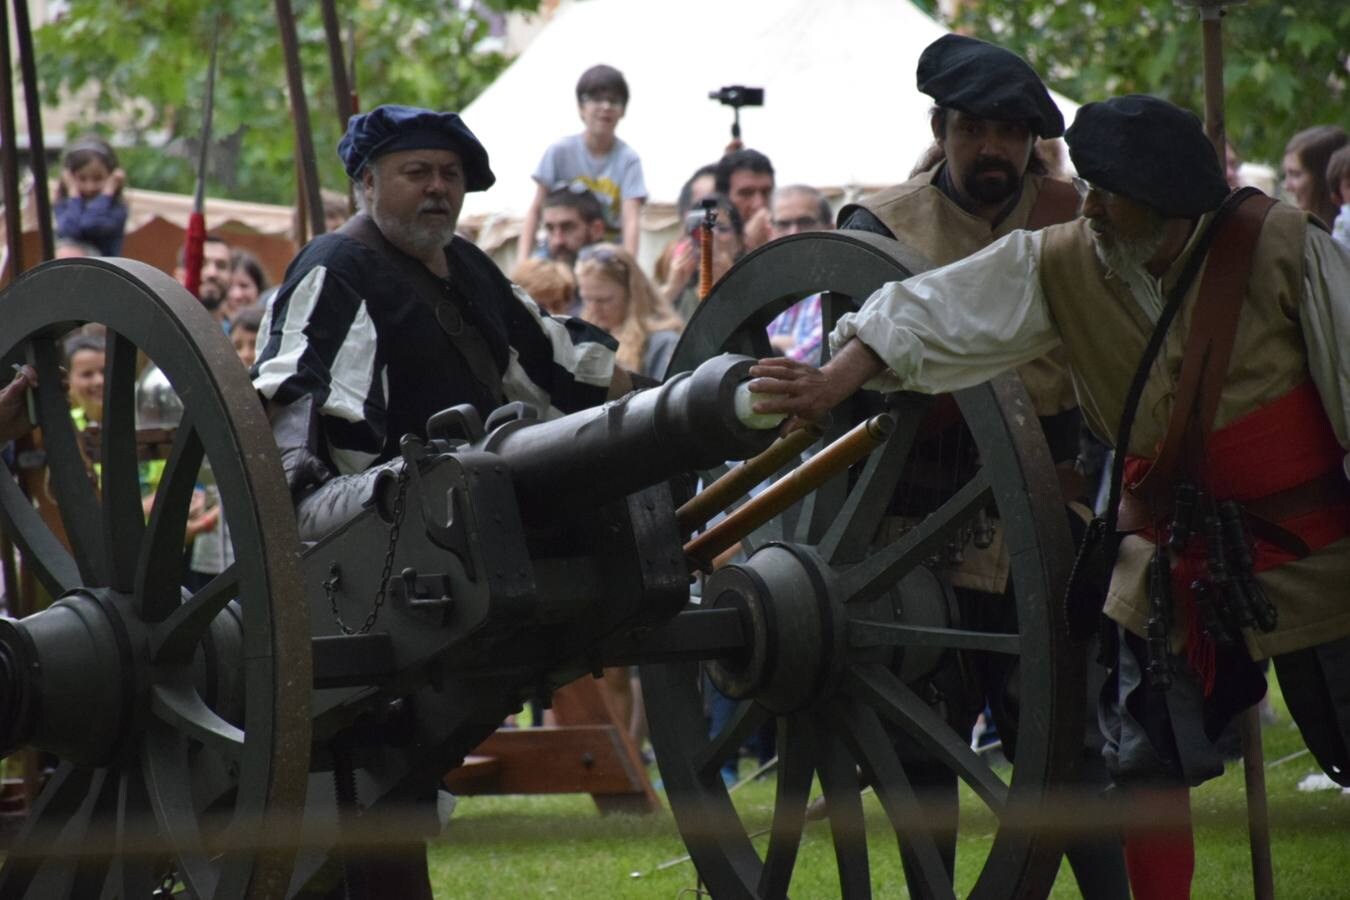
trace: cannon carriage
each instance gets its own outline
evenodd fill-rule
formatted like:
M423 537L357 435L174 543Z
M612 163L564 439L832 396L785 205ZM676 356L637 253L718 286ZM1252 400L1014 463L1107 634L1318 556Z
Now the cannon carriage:
M1081 743L1081 650L1069 644L1057 601L1072 556L1054 472L1025 392L1013 377L966 390L944 405L910 395L858 395L826 431L828 443L859 419L881 415L889 425L876 452L832 477L741 541L744 558L703 574L700 595L690 598L691 564L670 481L760 452L774 437L735 418L733 396L752 358L771 355L762 326L795 300L823 291L826 328L882 283L928 267L900 244L866 235L825 234L790 237L752 253L721 281L690 322L664 385L597 409L546 422L518 404L478 421L472 410L450 409L431 420L426 441L405 437L401 461L369 477L359 502L299 528L263 411L219 330L191 297L160 273L123 261L53 263L28 273L0 297L0 358L32 360L39 372L38 414L67 549L6 473L0 473L0 520L55 601L49 610L0 626L0 684L5 750L35 746L61 759L0 873L0 897L146 897L157 889L204 897L287 897L353 843L419 839L429 831L426 790L523 702L605 665L639 663L655 750L673 811L702 879L717 898L786 896L815 779L820 781L844 897L871 896L867 818L877 813L909 857L913 893L951 896L935 834L956 825L926 818L895 743L907 740L962 779L984 809L976 818L997 833L969 896L1037 896L1047 892L1060 859L1053 836L1033 826ZM1008 776L978 756L937 711L926 679L936 668L992 658L1017 661L1019 701L1017 764ZM964 620L942 573L943 548L966 540L972 520L991 513L1003 523L1017 605L1015 630L983 630ZM97 475L69 421L54 340L74 322L106 324L109 350ZM185 406L147 519L141 507L134 400L138 353L160 366ZM777 721L777 793L766 844L735 808L717 771L746 735L768 719ZM237 557L226 571L195 593L182 590L182 534L203 460L210 464ZM970 465L944 476L940 500L893 544L877 545L876 530L904 481L932 479L917 451L938 416L968 442ZM700 695L700 666L738 706L728 726L709 738Z

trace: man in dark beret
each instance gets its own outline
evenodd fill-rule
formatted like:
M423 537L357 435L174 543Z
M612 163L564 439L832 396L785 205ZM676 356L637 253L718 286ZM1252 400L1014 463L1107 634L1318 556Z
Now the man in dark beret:
M1037 73L1019 56L999 46L951 33L930 44L919 57L916 76L918 88L935 100L929 123L935 142L908 181L844 206L837 217L842 229L867 231L900 240L937 265L949 264L976 252L1017 229L1035 229L1076 218L1080 198L1069 182L1051 179L1036 146L1038 139L1056 139L1064 133L1063 117ZM1073 468L1080 449L1081 419L1062 351L1054 351L1019 368L1066 486L1066 500L1078 500L1089 484ZM963 546L960 559L942 570L964 607L974 612L997 610L1013 615L1008 559L1005 542L995 540L989 547ZM1067 854L1086 900L1125 900L1128 892L1118 841L1093 837L1067 843ZM992 666L981 672L980 694L969 704L950 703L948 708L960 710L949 724L965 733L989 695L989 707L1007 747L1015 744L1016 712L998 701L1015 680L1010 668ZM911 766L912 778L936 780L923 786L931 804L944 797L950 812L933 809L934 820L954 818L958 794L955 776L939 764ZM1108 784L1094 717L1085 734L1081 775L1090 792ZM1105 670L1088 651L1089 696L1105 678ZM962 442L933 437L931 453L952 453ZM952 676L942 692L947 696L973 681ZM1016 629L1015 620L979 623L990 627ZM954 841L943 848L950 869L954 859ZM912 759L922 755L915 747L903 751ZM953 459L943 461L954 469L959 463Z
M429 416L454 404L470 403L484 416L507 400L524 399L546 413L576 411L628 390L631 380L613 365L614 341L580 321L550 318L504 277L488 257L455 232L465 192L487 189L495 182L486 151L457 114L387 104L352 118L337 150L356 186L360 212L338 231L315 239L299 253L269 309L254 371L254 385L269 403L290 485L299 502L302 526L322 524L308 520L311 493L335 475L353 475L396 457L402 434L423 434Z
M426 436L430 416L458 404L471 404L483 418L507 401L526 401L546 417L595 405L631 390L631 378L614 364L615 341L581 320L549 316L501 274L489 257L455 232L465 192L488 189L494 182L487 152L457 114L388 104L351 118L337 150L357 190L360 212L335 232L320 236L301 249L266 312L251 377L267 408L296 507L302 540L315 541L348 520L370 499L379 467L397 458L402 435ZM431 898L423 846L418 842L361 862L368 882L382 884L382 897ZM427 784L427 831L435 831L435 784Z
M839 213L839 227L899 237L932 261L942 263L961 258L1034 219L1036 227L1072 217L1078 203L1066 184L1059 189L1045 178L1047 166L1035 153L1035 140L1061 137L1064 120L1042 80L1022 58L1000 46L952 33L930 44L920 56L916 76L918 88L936 101L929 120L935 143L909 181L845 206Z
M835 355L821 371L789 360L764 360L755 370L756 409L815 419L860 388L944 392L976 383L1062 345L1087 423L1101 440L1115 444L1136 371L1159 321L1171 322L1145 372L1127 445L1117 527L1122 536L1105 601L1107 651L1114 663L1100 707L1106 762L1137 822L1125 836L1131 888L1140 900L1188 896L1194 861L1188 821L1188 788L1222 773L1223 761L1214 741L1231 717L1260 700L1266 684L1256 661L1272 658L1292 713L1312 754L1333 780L1350 785L1350 604L1344 597L1350 578L1350 365L1342 341L1350 320L1350 253L1301 210L1257 196L1232 217L1223 169L1196 116L1154 97L1134 95L1083 105L1066 137L1084 196L1081 219L1035 232L1015 231L974 257L882 288L830 335ZM1248 534L1220 542L1241 579L1248 612L1268 599L1274 614L1241 619L1225 567L1212 563L1215 537L1186 536L1171 495L1184 485L1205 495L1206 522L1230 515ZM1237 313L1230 358L1208 393L1183 392L1181 372L1203 370L1219 342L1213 325L1191 327L1201 291ZM1170 609L1171 631L1145 641L1157 604ZM1172 425L1173 406L1182 394L1197 398ZM1242 245L1236 264L1215 263L1217 253ZM1186 449L1165 466L1159 448L1173 443ZM1171 470L1160 487L1145 478L1154 467ZM1165 321L1169 302L1180 312ZM1164 823L1150 833L1143 821Z

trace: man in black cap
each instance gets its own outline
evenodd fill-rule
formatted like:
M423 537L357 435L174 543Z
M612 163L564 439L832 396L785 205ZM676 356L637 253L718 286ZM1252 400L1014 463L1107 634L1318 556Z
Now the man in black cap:
M1069 183L1052 179L1036 150L1036 139L1056 139L1064 133L1063 118L1040 77L1021 57L997 45L950 33L930 44L920 56L916 73L918 89L935 99L929 120L935 142L910 179L840 209L840 228L866 231L898 239L938 265L949 264L978 251L1017 229L1037 229L1076 218L1080 198ZM1066 500L1080 500L1089 484L1074 468L1080 449L1081 418L1061 350L1019 367L1060 472ZM996 539L983 549L970 541L942 571L975 628L1016 629L1015 605L1010 596L1010 570L1005 542ZM1004 686L1016 683L1012 668L1003 664L982 666L977 690L955 660L931 677L939 692L948 699L952 728L966 732L986 700L1008 754L1016 743L1016 711ZM1128 893L1118 840L1090 838L1068 843L1067 854L1086 900L1125 900ZM920 781L936 820L955 820L958 794L955 776L940 762L927 760L918 748L902 748L911 777ZM1101 740L1093 719L1086 727L1080 777L1092 790L1109 782L1100 756ZM1088 648L1088 695L1092 695L1106 676L1092 648ZM930 452L940 458L964 444L945 434L932 436ZM899 528L926 509L900 509ZM954 838L942 848L949 868L954 864ZM942 465L954 470L961 462L943 457ZM969 694L969 704L954 700L957 694Z
M402 435L426 436L426 422L434 414L457 404L470 404L484 417L506 401L525 400L547 417L591 406L632 389L628 374L614 365L615 342L601 331L577 319L549 317L504 277L486 255L454 232L466 191L486 190L494 181L485 149L456 114L386 104L351 119L338 151L357 190L361 212L337 231L309 242L289 267L283 284L267 309L252 381L264 399L296 506L302 540L314 541L351 518L370 496L381 465L397 458ZM431 898L424 847L419 841L357 862L367 883L380 885L380 897ZM428 784L424 819L435 830L434 784Z
M1063 118L1038 75L1021 57L999 46L952 33L930 44L919 57L916 86L936 101L929 120L936 145L910 180L840 209L839 228L865 230L901 239L932 261L943 263L962 258L1016 228L1039 227L1074 217L1078 200L1067 186L1045 179L1046 167L1034 152L1036 138L1053 139L1063 134Z
M1187 788L1223 772L1215 739L1232 715L1258 701L1266 687L1255 660L1272 658L1290 708L1313 755L1332 778L1350 785L1350 602L1344 598L1350 579L1350 362L1341 346L1350 318L1350 254L1303 212L1262 198L1232 214L1223 169L1196 116L1155 98L1135 94L1083 106L1066 137L1084 189L1083 219L1036 232L1015 231L975 257L882 288L831 334L836 353L821 371L789 360L765 360L755 369L756 410L817 418L859 388L942 392L975 384L1062 344L1088 426L1113 445L1124 417L1131 414L1117 527L1123 532L1102 611L1115 625L1104 632L1114 664L1100 710L1111 777L1161 830L1135 825L1126 836L1126 857L1134 896L1142 899L1188 897L1193 864ZM1229 363L1207 373L1220 343L1213 320L1196 325L1201 308L1235 310ZM1188 538L1177 497L1185 488L1205 511ZM1232 265L1214 261L1246 230L1252 245ZM1159 621L1163 632L1150 635L1158 602L1171 607ZM1143 373L1132 411L1126 408L1136 370ZM1161 486L1146 481L1153 467L1170 470ZM1239 621L1234 597L1256 616ZM1187 371L1199 372L1198 388L1186 389ZM1158 352L1147 360L1146 348L1156 331ZM1163 450L1182 447L1165 467ZM1213 524L1238 530L1215 536Z

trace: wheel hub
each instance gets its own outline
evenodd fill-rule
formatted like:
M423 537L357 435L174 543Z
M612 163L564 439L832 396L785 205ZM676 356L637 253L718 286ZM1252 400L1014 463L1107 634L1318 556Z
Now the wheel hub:
M771 544L758 551L743 564L728 566L711 575L704 590L713 608L736 608L741 614L748 647L740 654L708 663L709 676L721 692L735 699L752 698L779 715L807 706L825 689L842 664L844 610L829 594L826 565L807 549L785 544Z
M143 691L148 663L144 630L128 612L132 600L110 591L78 589L63 596L46 609L20 621L0 621L0 653L5 657L8 680L0 713L7 723L3 740L6 751L29 745L48 751L80 765L105 765L125 741L135 696Z
M196 648L188 672L173 671L182 667L152 663L150 629L135 614L134 598L111 590L82 588L65 594L47 609L19 621L0 619L0 754L30 746L86 766L107 766L125 751L144 711L151 686L157 680L186 678L208 707L236 726L243 721L241 653L242 627L236 604L230 604L212 622L205 638Z

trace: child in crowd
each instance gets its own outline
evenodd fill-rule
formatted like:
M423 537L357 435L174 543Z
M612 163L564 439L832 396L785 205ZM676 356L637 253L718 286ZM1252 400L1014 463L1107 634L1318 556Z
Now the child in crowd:
M79 139L68 148L62 162L61 176L56 195L55 216L58 236L92 245L104 256L120 255L128 211L122 195L126 177L111 146L100 139L91 136Z
M91 423L98 423L102 421L104 373L106 357L105 340L102 336L77 330L67 338L63 347L66 356L69 379L68 391L72 418L78 430L82 431Z
M576 282L571 267L559 261L537 258L533 258L518 264L511 274L511 281L518 285L545 311L553 315L570 316L580 315L580 303L576 298Z
M518 259L524 260L532 255L544 199L551 190L568 185L579 185L595 194L605 214L607 240L620 242L629 254L636 257L638 252L640 209L647 196L640 159L636 152L616 136L617 125L624 115L629 98L628 86L621 72L610 66L597 64L583 73L576 87L579 114L584 126L583 132L563 138L546 150L533 176L537 186L536 195L526 216L518 244Z
M1333 228L1333 237L1342 244L1350 248L1350 143L1333 153L1328 162L1326 177L1333 201L1339 206L1339 213L1336 217Z
M260 304L240 308L233 318L229 337L239 358L246 368L251 368L256 358L256 342L263 315L263 308Z
M228 287L224 304L226 321L233 323L238 312L257 303L268 286L268 281L260 260L253 254L247 250L236 248L231 251L231 264Z

